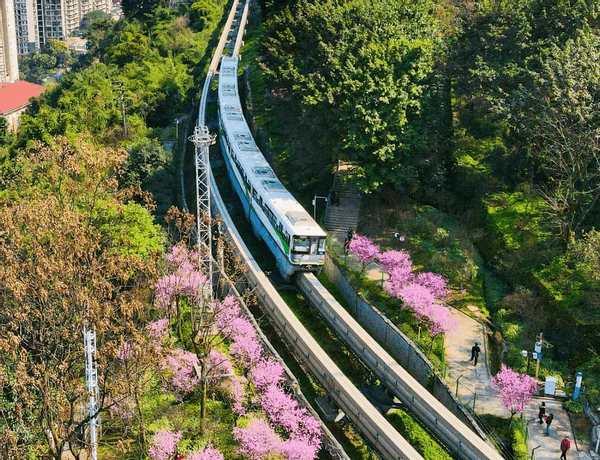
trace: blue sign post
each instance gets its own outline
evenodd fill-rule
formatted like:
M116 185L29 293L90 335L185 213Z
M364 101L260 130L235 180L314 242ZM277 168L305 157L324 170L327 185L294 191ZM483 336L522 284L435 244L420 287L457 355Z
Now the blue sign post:
M578 371L577 374L575 388L573 399L574 401L578 399L580 393L582 378L582 372Z

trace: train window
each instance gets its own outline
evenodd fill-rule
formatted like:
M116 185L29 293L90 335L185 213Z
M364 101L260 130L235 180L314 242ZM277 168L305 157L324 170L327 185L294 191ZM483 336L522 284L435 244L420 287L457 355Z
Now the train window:
M294 236L293 239L293 243L292 252L299 253L308 253L310 250L310 237L302 236Z
M324 237L320 237L322 238L319 238L318 250L318 254L323 254L325 253L326 245L326 238Z

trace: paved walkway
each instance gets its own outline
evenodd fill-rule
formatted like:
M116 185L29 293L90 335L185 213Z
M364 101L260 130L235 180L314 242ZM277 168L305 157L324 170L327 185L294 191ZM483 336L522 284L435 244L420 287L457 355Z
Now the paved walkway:
M489 367L487 337L484 325L472 317L453 308L452 312L459 324L457 332L446 338L446 361L448 369L447 382L452 390L456 391L458 379L458 394L463 403L473 407L477 414L489 414L509 418L511 414L503 405L497 394L493 389ZM546 460L560 458L559 444L565 435L569 435L571 440L571 449L566 458L574 460L591 458L586 452L578 451L567 412L562 407L562 402L551 397L536 397L525 409L523 415L528 422L529 432L529 454L534 450L534 460ZM553 413L554 417L549 436L545 435L545 425L538 425L538 407L542 400L546 403L547 413ZM379 281L388 277L377 264L370 264L365 271L365 276L370 279ZM475 342L478 342L482 351L477 366L470 362L471 348ZM357 257L349 253L345 260L352 270L360 271L360 265ZM473 313L477 315L476 307L473 307Z
M455 309L451 309L452 313L459 325L456 332L446 337L445 341L446 349L446 360L448 372L447 382L451 389L456 389L456 383L458 379L458 394L460 399L474 409L476 414L492 414L504 417L510 417L510 413L503 405L493 387L488 365L488 351L484 326L480 323L466 314ZM471 348L476 341L482 350L476 366L470 360Z

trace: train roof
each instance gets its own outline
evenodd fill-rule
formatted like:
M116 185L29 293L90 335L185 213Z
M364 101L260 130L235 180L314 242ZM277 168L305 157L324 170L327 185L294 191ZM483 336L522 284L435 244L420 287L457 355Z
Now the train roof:
M225 126L230 146L234 151L250 182L265 202L269 203L272 209L282 217L287 225L294 228L294 233L310 236L325 236L325 232L321 229L310 215L285 187L280 181L256 144L242 112L237 86L237 77L238 59L233 57L222 57L219 75L219 103L222 121Z

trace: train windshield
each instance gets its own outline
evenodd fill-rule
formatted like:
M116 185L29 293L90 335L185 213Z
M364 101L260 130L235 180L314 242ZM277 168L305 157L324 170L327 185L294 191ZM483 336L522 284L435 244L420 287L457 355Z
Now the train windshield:
M299 253L309 253L310 249L310 242L311 238L304 236L299 236L295 235L293 238L293 243L292 252Z
M293 241L292 252L297 253L307 253L316 254L314 253L323 254L325 251L326 239L322 237L293 236Z

